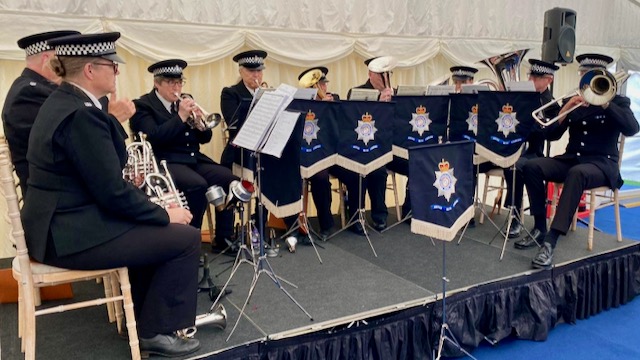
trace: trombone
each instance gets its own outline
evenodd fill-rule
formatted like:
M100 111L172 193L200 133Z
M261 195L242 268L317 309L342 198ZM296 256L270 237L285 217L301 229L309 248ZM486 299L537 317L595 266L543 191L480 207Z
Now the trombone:
M584 73L580 79L578 88L574 91L554 101L548 103L540 107L532 112L532 116L541 126L545 127L554 123L582 105L584 103L579 103L560 113L555 117L547 121L543 114L544 110L555 104L559 104L566 99L576 96L582 96L585 102L591 105L601 106L611 101L617 93L617 88L627 80L629 75L626 71L620 70L613 74L604 69L593 69Z

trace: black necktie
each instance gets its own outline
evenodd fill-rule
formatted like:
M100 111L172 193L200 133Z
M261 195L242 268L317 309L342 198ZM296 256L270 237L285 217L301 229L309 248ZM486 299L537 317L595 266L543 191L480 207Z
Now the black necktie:
M177 111L177 103L175 102L171 104L171 114L175 114L179 113Z

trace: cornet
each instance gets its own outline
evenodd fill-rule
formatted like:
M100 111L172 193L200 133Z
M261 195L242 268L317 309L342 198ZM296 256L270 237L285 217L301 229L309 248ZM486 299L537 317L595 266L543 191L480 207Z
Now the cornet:
M152 202L166 209L167 208L177 207L188 208L186 198L183 193L178 191L168 170L165 159L161 161L162 168L159 167L150 144L146 140L146 135L139 132L139 141L133 142L127 146L128 159L122 171L123 179L133 184L137 187L144 191Z
M611 101L617 92L617 88L627 80L629 75L626 71L620 70L613 74L604 69L593 69L584 73L580 80L578 89L554 101L548 103L531 112L533 117L542 127L548 126L554 123L582 105L582 103L577 104L547 121L543 114L544 110L555 104L559 104L566 99L576 96L582 96L585 102L591 105L601 106Z
M198 115L196 111L192 111L190 116L187 118L186 122L192 129L196 129L202 131L208 130L214 128L220 124L222 120L222 116L217 113L210 113L206 111L198 104L194 100L194 104L199 111L203 115ZM177 93L173 93L178 97L182 99L188 98L193 100L193 96L189 94L184 93L180 95Z

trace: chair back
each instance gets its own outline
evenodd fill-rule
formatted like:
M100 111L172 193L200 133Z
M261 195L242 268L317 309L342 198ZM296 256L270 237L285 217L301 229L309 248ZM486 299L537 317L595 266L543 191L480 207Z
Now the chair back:
M10 230L9 235L16 246L18 263L19 263L22 284L31 287L33 280L30 265L30 261L23 228L20 217L19 197L16 190L14 172L13 174L14 167L11 161L9 149L8 145L4 137L0 137L0 188L3 196L6 200L8 212L8 219L10 226Z

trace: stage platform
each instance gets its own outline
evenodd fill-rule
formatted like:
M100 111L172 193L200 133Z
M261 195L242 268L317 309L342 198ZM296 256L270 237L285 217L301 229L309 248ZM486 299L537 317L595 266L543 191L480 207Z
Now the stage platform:
M228 337L247 295L254 270L249 264L242 264L229 285L233 292L223 300L228 316L228 327L223 331L201 327L196 335L203 347L187 359L429 359L437 346L441 320L442 266L443 242L410 233L410 226L401 224L383 234L371 233L371 241L379 256L375 257L366 239L346 230L327 242L317 242L321 264L311 246L298 245L296 253L289 253L280 241L280 256L268 259L276 275L296 284L298 289L283 283L284 288L314 317L312 322L267 275L262 274L244 316L228 341ZM504 258L500 260L503 238L495 237L496 228L487 221L467 230L461 242L446 242L447 318L454 335L470 351L482 341L498 341L509 336L542 341L557 323L586 318L606 309L627 303L640 292L640 243L625 239L619 244L613 236L596 232L593 251L587 251L586 229L579 229L560 239L556 250L553 269L545 271L531 269L531 260L537 249L515 250L511 239L507 244ZM38 318L37 353L39 359L125 359L129 357L128 343L117 336L114 325L108 323L104 306ZM15 304L2 304L0 310L2 359L20 359ZM216 284L223 285L231 272L222 272L233 258L222 256L211 263L211 270ZM102 291L102 286L90 282L74 287L76 299ZM207 312L211 304L206 294L199 294L199 313ZM446 355L461 355L454 348L447 348ZM526 218L526 226L531 227L532 219ZM495 220L501 224L504 218L498 215Z

